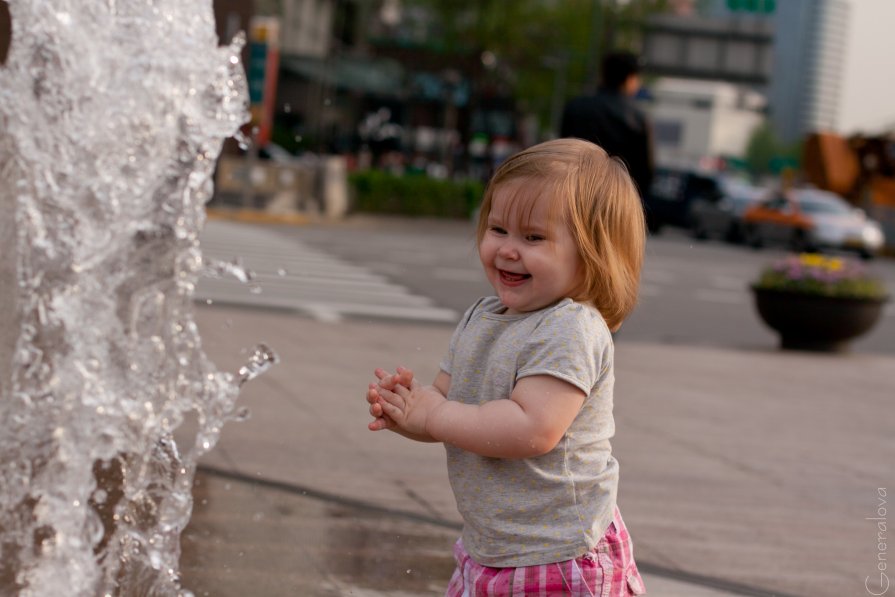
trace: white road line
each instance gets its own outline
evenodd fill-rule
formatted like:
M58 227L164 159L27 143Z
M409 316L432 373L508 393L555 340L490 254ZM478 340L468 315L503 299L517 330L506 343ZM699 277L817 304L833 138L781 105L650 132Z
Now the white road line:
M254 296L267 295L281 295L299 301L325 301L332 298L348 301L390 305L403 305L419 307L432 305L432 301L426 297L411 294L405 288L384 286L373 289L364 289L340 287L307 285L295 285L274 287L267 285L250 283L245 285L227 280L202 280L199 285L202 295L222 297L226 296L233 300L241 300L252 301Z
M339 323L343 319L339 312L329 308L313 305L307 305L303 309L316 320L323 323Z
M252 306L293 310L305 313L321 322L338 322L345 315L400 319L445 323L455 323L458 317L454 310L435 307L398 305L379 305L368 303L361 303L309 301L301 300L291 297L268 295L262 293L252 296ZM212 293L207 293L200 299L204 302L210 300L215 304L244 305L248 303L239 297L223 294L216 296Z
M201 239L201 247L206 260L232 261L237 258L246 270L253 272L255 278L247 285L229 277L200 279L195 294L196 302L243 305L287 309L302 312L322 322L339 322L347 315L454 323L459 315L454 310L437 307L429 297L414 294L404 286L389 281L386 277L313 248L300 241L273 234L261 228L226 222L213 221L208 223Z
M401 265L383 262L379 262L374 266L377 273L383 274L397 278L407 274L408 271L406 267Z

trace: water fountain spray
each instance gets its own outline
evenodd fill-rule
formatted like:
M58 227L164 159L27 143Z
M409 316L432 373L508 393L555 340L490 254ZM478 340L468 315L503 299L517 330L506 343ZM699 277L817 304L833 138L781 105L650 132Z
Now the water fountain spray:
M197 458L216 444L223 423L233 416L240 378L218 371L204 353L193 316L192 295L203 262L198 239L222 142L247 120L247 91L240 59L241 41L218 48L210 0L8 0L13 26L13 39L6 65L0 69L0 581L0 595L189 595L178 579L179 539L192 511L191 490ZM267 364L275 358L267 351L252 360Z

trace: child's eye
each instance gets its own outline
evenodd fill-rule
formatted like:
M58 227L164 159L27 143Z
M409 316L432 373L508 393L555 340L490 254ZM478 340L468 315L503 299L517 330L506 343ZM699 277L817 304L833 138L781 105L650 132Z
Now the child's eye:
M532 242L537 242L545 240L545 236L537 234L530 234L525 237L527 241Z
M493 232L497 234L502 234L500 235L506 234L506 230L504 228L497 226L491 226L490 229Z

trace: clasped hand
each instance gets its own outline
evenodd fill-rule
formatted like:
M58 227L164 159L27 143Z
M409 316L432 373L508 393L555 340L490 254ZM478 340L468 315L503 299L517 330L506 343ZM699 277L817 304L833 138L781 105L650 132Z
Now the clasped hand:
M367 394L367 400L370 405L369 413L375 418L367 427L371 430L391 429L413 435L429 437L427 422L432 412L445 402L444 396L433 386L422 386L414 377L412 371L399 366L394 374L378 368L374 371L379 383L370 383Z

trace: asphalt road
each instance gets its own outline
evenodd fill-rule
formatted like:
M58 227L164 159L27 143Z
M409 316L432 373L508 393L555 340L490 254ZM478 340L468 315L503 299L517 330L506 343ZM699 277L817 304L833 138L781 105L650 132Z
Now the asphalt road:
M672 344L742 348L765 348L777 345L777 336L762 324L754 310L748 285L768 262L786 253L779 250L756 250L715 241L695 241L681 230L667 229L649 239L639 307L624 325L618 338ZM491 291L482 274L475 250L472 223L391 218L356 217L342 222L276 229L279 234L300 240L309 246L376 273L391 282L430 299L433 305L461 313L476 298ZM853 342L852 351L862 353L895 353L895 307L890 302L880 323L869 333ZM882 276L895 296L895 259L876 259L870 267Z

